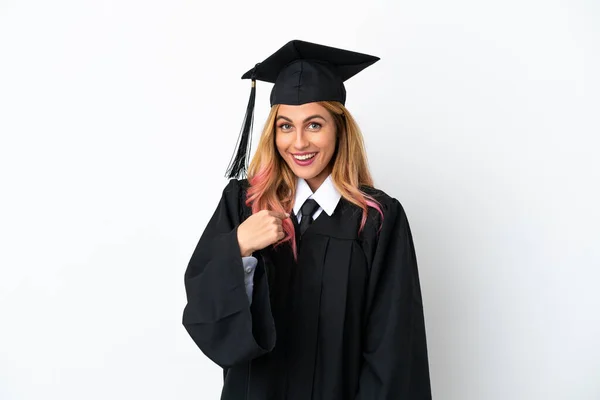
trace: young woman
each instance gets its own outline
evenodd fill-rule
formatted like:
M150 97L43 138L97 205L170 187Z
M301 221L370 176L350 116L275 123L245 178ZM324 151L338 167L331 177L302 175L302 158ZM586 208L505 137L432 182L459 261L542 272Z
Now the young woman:
M407 217L399 201L373 187L360 130L345 105L346 92L342 82L379 60L374 56L293 40L243 76L253 82L249 113L229 176L237 176L243 169L248 148L256 79L275 83L271 96L271 109L246 179L231 179L189 262L184 278L188 302L183 315L183 325L204 354L224 369L224 385L221 399L290 400L416 400L431 398L425 328L416 258Z

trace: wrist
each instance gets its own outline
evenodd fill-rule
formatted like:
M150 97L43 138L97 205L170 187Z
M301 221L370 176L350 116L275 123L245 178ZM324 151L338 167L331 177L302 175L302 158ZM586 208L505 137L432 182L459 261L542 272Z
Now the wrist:
M252 255L253 251L251 249L240 246L240 252L242 257L248 257Z
M243 257L247 257L252 255L252 249L244 244L242 240L240 240L239 231L238 233L238 243L240 251L241 256Z

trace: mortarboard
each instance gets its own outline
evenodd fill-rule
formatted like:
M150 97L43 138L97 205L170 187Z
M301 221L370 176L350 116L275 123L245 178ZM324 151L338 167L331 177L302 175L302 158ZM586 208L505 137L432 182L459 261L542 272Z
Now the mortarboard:
M241 79L251 79L252 83L251 93L242 127L237 144L237 150L233 156L227 171L227 178L237 178L246 172L250 148L256 89L256 80L274 83L270 97L271 106L276 104L297 105L320 101L337 101L345 105L346 97L346 92L343 82L379 60L379 57L298 40L294 40L287 43L273 54L243 75Z

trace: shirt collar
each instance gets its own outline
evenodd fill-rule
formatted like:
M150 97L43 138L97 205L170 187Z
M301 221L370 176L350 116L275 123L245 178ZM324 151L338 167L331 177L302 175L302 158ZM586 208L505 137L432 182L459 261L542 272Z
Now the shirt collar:
M304 179L298 178L297 183L295 199L293 210L295 215L298 215L301 207L307 199L311 198L315 200L324 211L330 216L332 215L338 203L341 198L341 194L337 190L334 185L330 174L314 193L313 193L308 184Z

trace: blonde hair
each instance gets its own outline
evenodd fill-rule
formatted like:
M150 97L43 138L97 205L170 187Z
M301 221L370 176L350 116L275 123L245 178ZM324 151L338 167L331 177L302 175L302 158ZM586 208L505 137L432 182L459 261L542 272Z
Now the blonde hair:
M332 158L333 167L331 177L335 187L344 199L362 209L362 218L359 232L363 229L367 219L368 207L374 208L382 215L379 203L360 189L361 186L373 187L373 182L369 171L363 137L358 125L348 110L339 102L324 101L317 103L326 109L332 116L335 122L337 133L336 150ZM291 213L295 196L297 179L293 172L279 154L275 144L276 121L279 105L274 105L269 114L259 141L256 152L249 166L248 179L250 185L247 195L246 204L252 208L252 214L264 210ZM295 233L293 223L288 218L282 222L286 236L275 245L290 241L295 257L296 253Z

